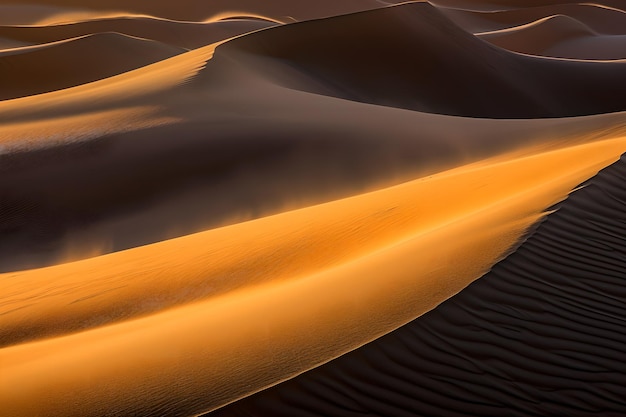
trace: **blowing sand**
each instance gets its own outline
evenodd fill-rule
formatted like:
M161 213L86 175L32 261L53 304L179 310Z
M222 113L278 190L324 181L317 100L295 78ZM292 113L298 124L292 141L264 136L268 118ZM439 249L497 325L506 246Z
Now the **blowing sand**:
M617 31L623 13L615 4L587 5L541 1L496 6L473 0L393 4L373 1L163 2L96 2L87 6L77 1L53 0L0 7L0 403L0 409L12 416L199 415L210 411L230 415L340 415L348 408L380 416L444 413L448 396L466 405L498 397L466 389L439 386L436 378L472 381L464 372L447 373L448 354L431 357L430 383L417 377L392 385L396 393L414 392L409 406L393 396L370 403L385 388L376 383L368 396L324 395L315 381L348 390L370 378L383 378L397 366L381 360L382 372L358 376L363 349L395 350L411 341L406 329L416 329L435 346L473 349L474 344L456 340L454 326L428 318L464 297L494 298L472 288L513 262L505 281L520 287L554 267L560 275L573 273L571 254L559 251L537 271L533 260L519 261L528 244L560 233L544 226L572 204L590 205L583 182L613 189L615 168L594 176L626 152L624 33ZM567 405L566 394L541 400L534 390L528 401L513 383L496 409L523 413L539 401ZM615 410L614 387L595 385L586 394L596 410ZM576 264L602 272L615 261L588 258ZM615 223L582 245L621 235L619 223ZM407 374L426 365L418 357L401 354ZM592 205L594 220L579 226L582 231L612 213ZM496 377L524 367L505 364L488 369ZM424 408L423 392L434 392L434 409ZM501 339L488 339L485 356L498 349ZM569 315L552 330L576 328ZM573 301L586 297L578 286L569 293ZM481 354L458 353L480 365ZM570 361L572 369L586 368L577 356ZM590 374L573 373L583 386ZM578 227L558 219L571 234ZM537 406L540 414L562 410ZM503 306L514 299L500 292ZM535 305L532 296L518 310ZM515 353L510 362L528 360ZM491 415L486 405L475 413ZM533 351L530 363L543 355ZM598 338L614 338L609 330Z

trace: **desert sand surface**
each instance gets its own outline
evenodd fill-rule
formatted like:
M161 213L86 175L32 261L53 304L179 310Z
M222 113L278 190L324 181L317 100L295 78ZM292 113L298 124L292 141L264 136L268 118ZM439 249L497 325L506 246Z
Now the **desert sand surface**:
M626 15L622 2L442 0L433 2L333 1L104 1L44 0L0 4L0 411L8 416L220 416L619 415L626 413L623 354L626 342L620 327L626 299L626 200L624 182L626 143Z

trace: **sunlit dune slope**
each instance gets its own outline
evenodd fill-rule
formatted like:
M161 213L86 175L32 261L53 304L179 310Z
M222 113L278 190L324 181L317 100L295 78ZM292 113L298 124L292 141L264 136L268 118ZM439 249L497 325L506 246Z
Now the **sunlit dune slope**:
M554 15L523 26L480 34L480 38L498 46L512 51L535 55L574 59L595 59L599 60L626 59L626 35L600 35L581 22L565 15Z
M435 113L480 117L517 118L571 116L619 111L626 107L622 98L626 93L626 85L622 82L626 62L569 62L517 55L495 47L462 30L429 3L410 3L403 5L316 21L306 22L274 28L237 39L219 48L214 60L218 61L221 57L240 60L276 82L288 87L360 101ZM375 26L381 20L387 24Z
M170 45L190 49L210 44L245 33L274 25L274 23L260 20L247 19L231 20L209 23L182 22L144 17L120 17L116 18L101 19L57 25L39 26L0 26L0 38L17 42L33 44L48 43L97 33L114 32L145 39L153 40Z
M90 331L3 348L0 353L3 369L0 402L13 416L30 415L44 411L54 415L153 414L191 414L209 410L316 366L386 333L429 310L487 271L540 215L541 211L563 198L571 188L618 158L626 147L626 139L620 137L566 148L534 150L486 161L364 195L89 260L2 276L2 340L7 344L101 326ZM182 303L186 306L101 328L107 322L145 314ZM98 388L89 381L98 379Z
M183 53L184 49L152 41L127 36L115 33L101 33L48 44L0 51L0 99L7 99L38 94L71 87L116 75Z
M10 151L16 149L39 149L65 143L72 143L74 134L71 124L66 128L61 125L46 133L28 136L29 127L24 123L38 121L52 125L63 117L77 117L109 110L119 110L136 106L142 106L160 108L165 106L168 101L178 97L175 91L196 75L212 57L216 47L220 41L140 68L100 80L57 91L9 100L0 101L0 119L2 128L9 128L0 137L4 150L7 146ZM20 134L15 134L15 125L21 125ZM126 36L111 34L115 37L127 38Z
M159 64L119 77L119 82L104 81L64 92L7 102L3 114L20 109L0 129L0 136L12 139L5 146L13 150L0 157L0 209L5 213L0 241L0 265L4 271L37 267L117 251L370 190L516 149L541 143L566 145L623 132L623 114L595 116L577 119L525 120L482 120L423 114L312 95L241 77L233 67L222 68L230 77L224 89L211 90L216 71L202 71L184 85L173 83L196 71L210 51L198 50ZM84 112L68 116L67 111Z
M624 234L626 219L626 155L621 160L604 170L569 196L514 253L493 267L490 272L435 309L393 332L318 368L220 410L210 415L255 417L272 416L320 415L337 417L358 415L387 416L435 415L456 417L504 415L518 417L554 415L583 416L620 416L626 408L623 383L626 370L623 355L626 338L623 327L626 299L624 276L626 269L626 240Z

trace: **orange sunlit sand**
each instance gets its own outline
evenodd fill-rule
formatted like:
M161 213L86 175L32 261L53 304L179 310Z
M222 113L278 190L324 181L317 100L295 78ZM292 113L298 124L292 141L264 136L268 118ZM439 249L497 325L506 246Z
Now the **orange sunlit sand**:
M625 75L626 15L617 0L594 4L548 1L519 2L460 0L435 2L321 1L155 2L49 0L0 6L0 410L9 416L242 415L295 415L313 407L309 395L324 416L344 416L337 396L364 382L350 373L367 369L365 380L382 380L383 365L358 365L346 374L336 357L360 363L360 348L401 349L382 338L431 320L427 314L462 298L471 283L478 283L546 233L540 226L568 208L576 195L601 176L604 168L619 166L626 150ZM482 403L459 385L444 391L440 381L463 380L464 366L448 371L445 348L452 345L468 363L479 364L491 354L437 334L448 332L447 324L432 325L432 344L442 346L432 388L403 379L397 389L413 392L412 414L433 412L420 396L431 389L473 405ZM550 264L530 257L516 280L523 289L537 267L567 275L576 270L612 277L613 263L578 257L587 267L568 267L574 258L557 253ZM606 210L598 205L588 223L595 226L592 248L614 246L622 231L597 227ZM394 416L395 398L378 410L361 394L350 397L372 415ZM508 311L522 311L508 294L487 293ZM584 381L573 358L564 378ZM490 335L512 327L493 322ZM516 372L504 364L493 378ZM605 403L607 413L622 406L617 400ZM440 400L437 413L455 412ZM519 381L532 373L519 364ZM336 394L324 393L324 383L336 387ZM614 395L610 385L597 401ZM597 340L615 340L608 330ZM570 328L559 321L554 333ZM526 407L515 401L510 410ZM569 225L562 232L577 234Z

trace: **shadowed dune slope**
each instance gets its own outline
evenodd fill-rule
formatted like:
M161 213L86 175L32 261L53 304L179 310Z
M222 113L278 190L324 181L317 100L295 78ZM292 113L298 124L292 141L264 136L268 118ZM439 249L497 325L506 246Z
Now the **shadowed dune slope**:
M558 6L571 4L590 3L604 7L618 9L616 10L626 11L622 0L602 0L586 2L579 0L434 0L432 3L442 7L449 7L461 9L484 11L511 10L528 8L532 7L553 6Z
M101 33L50 44L2 51L0 55L0 100L39 94L71 87L120 74L182 53L184 49L146 40L130 37L115 33Z
M624 132L624 114L620 113L575 119L501 120L458 118L363 104L281 88L271 84L250 84L250 79L235 77L222 92L211 91L204 81L215 82L215 72L208 72L180 87L182 98L159 101L164 108L155 114L177 122L138 130L122 117L96 113L88 133L96 138L78 141L71 136L81 133L68 128L76 121L61 119L61 128L46 119L64 108L55 101L48 105L43 96L25 99L20 116L39 105L49 109L38 121L27 120L12 127L6 120L0 127L0 138L41 132L42 149L25 149L0 155L0 270L4 271L45 266L134 247L363 192L524 147L540 144L574 144ZM140 81L153 87L164 84L149 68L141 68L140 75L126 80L122 88L102 81L103 88L81 90L86 96L71 108L107 103L107 96L88 94L141 90ZM201 50L175 57L171 60L189 60L193 69L200 63L188 58ZM57 137L69 138L67 144L54 143ZM6 101L0 117L13 107ZM153 114L142 116L149 122ZM227 66L228 76L235 72Z
M539 142L589 140L622 126L624 114L599 115L577 119L495 120L451 117L348 101L286 88L258 75L273 68L277 63L247 65L227 52L207 62L214 48L193 51L119 76L67 90L0 103L0 141L7 152L0 156L0 272L40 267L126 249L342 197L385 186ZM479 91L484 113L499 112L498 102L489 102L490 90ZM362 70L345 65L345 77L349 79ZM442 106L448 105L447 93L433 91ZM590 112L600 112L605 104L599 100ZM456 77L462 65L453 61ZM292 83L301 89L303 83L297 77ZM469 98L462 106L473 107ZM470 53L461 58L474 61ZM323 27L326 21L312 22ZM470 37L476 45L486 45ZM299 37L288 38L299 44ZM268 28L267 33L281 28Z
M574 3L572 4L559 4L498 11L477 11L449 8L438 9L465 30L473 33L500 30L530 23L549 16L560 15L567 16L577 20L599 33L610 35L626 35L626 12L591 3Z
M217 411L210 416L323 416L331 417L365 415L372 416L535 416L558 415L581 416L621 416L626 408L624 377L626 369L622 354L626 348L626 335L623 330L626 300L626 186L626 159L624 155L620 161L602 171L562 203L514 253L493 267L492 271L432 311L384 337L314 370Z
M528 54L574 59L595 59L599 60L622 59L626 58L626 35L599 35L580 21L564 15L555 15L521 27L480 34L480 38L500 47L513 51Z
M518 55L495 47L462 30L428 3L410 3L389 8L274 28L237 39L218 48L214 60L218 61L223 56L238 59L270 79L289 87L360 101L427 112L478 117L505 118L529 118L571 116L619 111L625 109L626 85L623 81L626 70L626 62L572 62Z
M93 20L60 25L38 26L0 26L0 38L8 39L24 43L37 44L48 43L97 33L114 32L140 38L148 39L183 48L191 49L206 45L245 33L275 25L275 23L256 19L231 20L208 23L182 22L143 17L114 18Z

